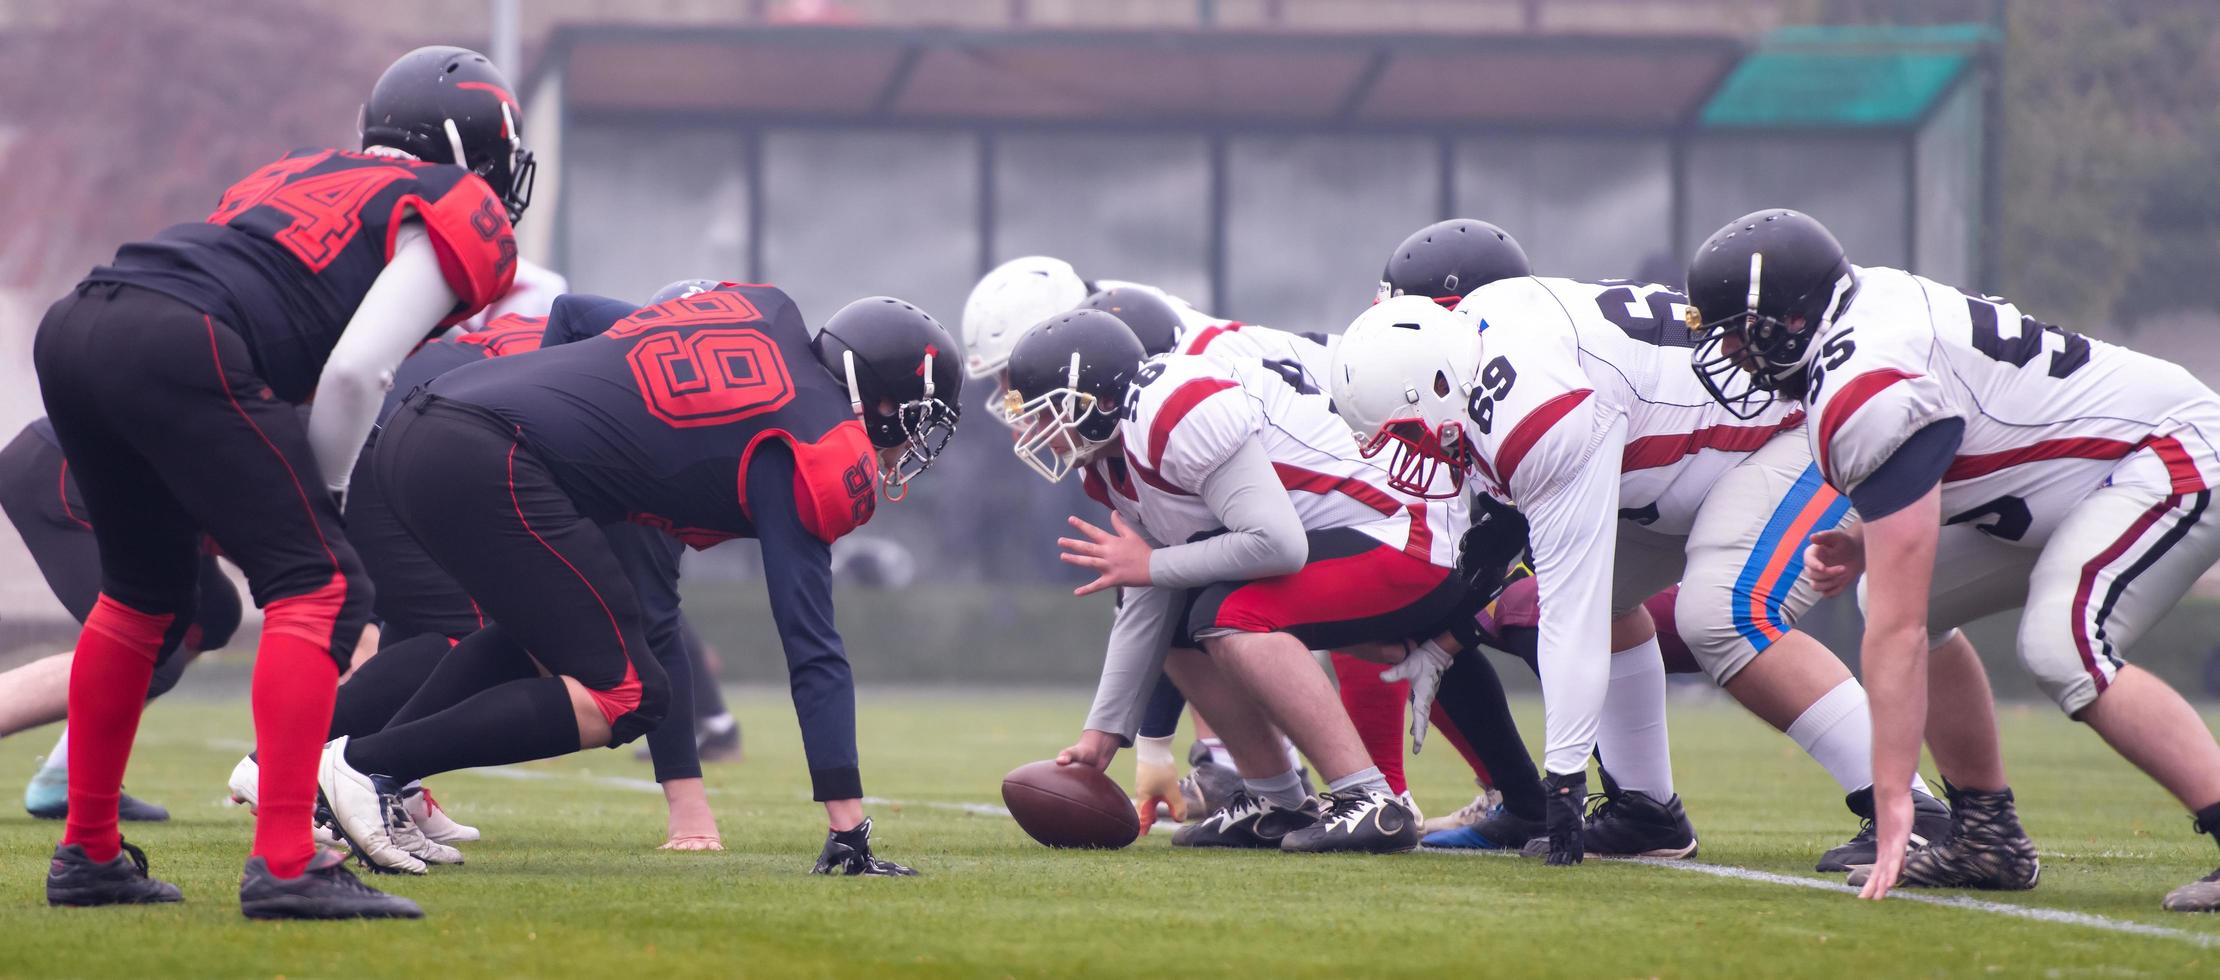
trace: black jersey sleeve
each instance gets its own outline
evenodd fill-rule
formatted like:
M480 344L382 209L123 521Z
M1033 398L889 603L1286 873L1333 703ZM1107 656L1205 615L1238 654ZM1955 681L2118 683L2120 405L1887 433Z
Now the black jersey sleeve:
M790 449L775 440L769 441L755 454L746 475L762 555L771 608L789 668L791 695L798 715L813 786L813 798L820 801L860 798L861 790L856 743L853 679L834 620L830 547L805 527L797 510L795 493L796 471Z
M638 310L638 305L625 301L597 295L572 293L557 297L551 306L540 342L542 348L558 346L602 334L620 320Z

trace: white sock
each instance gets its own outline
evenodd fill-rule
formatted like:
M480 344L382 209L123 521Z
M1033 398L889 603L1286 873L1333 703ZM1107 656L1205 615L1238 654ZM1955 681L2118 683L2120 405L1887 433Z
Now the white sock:
M1642 792L1661 802L1674 795L1665 706L1665 674L1660 646L1654 636L1643 643L1612 654L1610 678L1599 723L1596 743L1606 769L1622 789Z
M67 772L67 757L68 731L65 725L53 748L41 766L41 771Z
M1222 741L1215 737L1198 739L1207 748L1214 764L1238 771L1238 767L1230 753L1225 747Z
M1393 795L1386 781L1376 766L1370 766L1329 782L1328 791L1332 793L1341 793L1353 790L1359 790L1379 795Z
M1827 771L1847 794L1872 786L1871 752L1872 731L1866 692L1855 678L1845 680L1807 707L1787 729L1786 734Z
M1288 737L1282 734L1280 738L1283 750L1288 760L1291 770L1299 771L1303 766L1303 761L1300 752Z

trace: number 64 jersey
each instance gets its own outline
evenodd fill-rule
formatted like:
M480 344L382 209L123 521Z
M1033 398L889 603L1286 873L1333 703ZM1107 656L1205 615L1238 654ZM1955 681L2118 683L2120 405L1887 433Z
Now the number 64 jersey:
M2197 493L2220 479L2220 397L2178 365L2040 323L1999 299L1976 296L1896 269L1862 267L1847 309L1812 342L1818 347L1807 370L1813 455L1831 485L1846 492L1860 486L1915 433L1939 420L1958 419L1965 424L1959 445L1941 480L1944 523L1969 523L1997 540L2041 545L2081 498L2108 482L2131 479L2149 483L2160 495ZM2120 467L2131 456L2137 457L2132 471Z
M1204 479L1250 439L1259 439L1306 530L1351 527L1409 555L1450 568L1466 511L1448 501L1427 501L1390 489L1385 471L1359 455L1350 430L1330 409L1330 399L1301 373L1267 361L1168 354L1145 363L1128 399L1128 415L1121 425L1124 458L1097 462L1085 472L1089 493L1120 512L1161 545L1184 544L1225 528L1200 495Z

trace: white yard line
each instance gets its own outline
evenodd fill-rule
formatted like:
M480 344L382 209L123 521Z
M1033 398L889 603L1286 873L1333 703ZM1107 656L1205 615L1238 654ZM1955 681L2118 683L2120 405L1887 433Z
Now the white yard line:
M1936 895L1901 889L1892 892L1892 898L1929 905L2185 942L2205 949L2220 946L2220 935L2166 927L2065 910L2025 906L1965 897ZM1681 860L1637 859L1629 863L1750 882L1855 895L1857 889L1838 882L1734 866ZM660 794L660 785L650 780L497 766L462 771L502 779L530 781L551 780L579 781L610 788ZM915 807L994 817L1010 817L1008 809L990 803L898 800L880 797L864 797L866 804L896 807ZM1468 856L1516 856L1511 852L1427 848L1426 853ZM230 750L240 747L226 739L210 746ZM1178 826L1161 820L1157 827Z

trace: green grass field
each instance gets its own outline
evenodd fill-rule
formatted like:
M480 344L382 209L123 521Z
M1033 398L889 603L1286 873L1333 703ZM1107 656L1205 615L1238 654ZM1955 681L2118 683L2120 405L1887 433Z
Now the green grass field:
M662 802L629 752L598 752L500 774L448 774L434 785L458 817L485 830L464 867L380 882L421 902L429 917L419 923L250 923L238 915L234 894L251 818L224 803L223 780L250 735L245 700L188 680L186 690L151 709L130 778L132 792L172 807L173 823L128 831L188 902L155 909L52 910L44 905L40 875L59 825L0 814L0 976L500 976L855 975L895 970L926 975L1463 974L1618 976L2184 975L2220 973L2220 919L2163 914L2158 896L2220 863L2212 841L2193 836L2181 811L2086 732L2042 708L2008 710L2006 740L2026 823L2043 849L2045 871L2038 891L1982 899L2100 916L2109 928L1904 901L1868 906L1836 892L1614 861L1558 870L1520 859L1425 853L1378 858L1175 852L1162 832L1121 853L1053 852L1035 845L1004 817L967 812L959 804L999 802L999 776L1062 746L1085 709L1082 693L866 693L862 702L864 767L883 852L926 873L917 880L832 880L804 875L822 838L821 812L809 802L792 713L780 692L741 692L734 703L747 729L747 762L713 767L709 779L729 848L721 854L661 854ZM1672 719L1679 782L1703 841L1702 862L1807 877L1814 856L1855 829L1831 783L1788 742L1728 705L1676 702ZM1470 798L1469 776L1445 744L1416 759L1413 787L1428 810L1447 810ZM50 739L50 730L0 741L0 785L14 792Z

